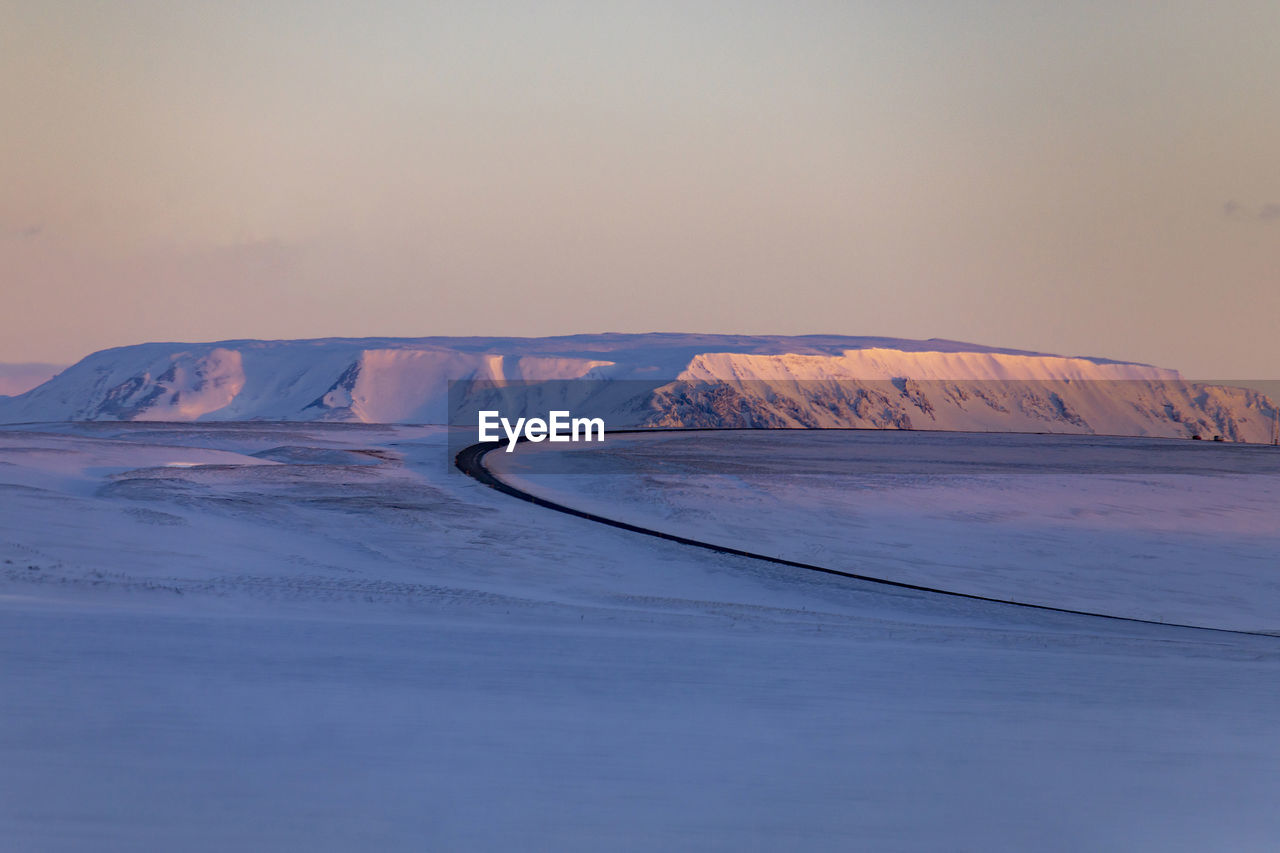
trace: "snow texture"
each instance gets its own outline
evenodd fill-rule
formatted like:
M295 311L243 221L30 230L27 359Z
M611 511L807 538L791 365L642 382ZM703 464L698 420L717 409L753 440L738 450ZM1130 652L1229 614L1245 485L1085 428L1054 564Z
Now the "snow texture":
M1274 794L1280 784L1280 639L1069 616L893 589L705 552L572 518L500 494L447 469L443 428L344 424L78 423L0 429L0 838L8 851L541 849L548 850L1271 850L1280 832ZM1201 484L1196 530L1226 547L1239 539L1241 484L1227 474ZM750 503L724 485L709 490L692 527L755 526ZM620 493L613 510L645 516L689 506L677 488ZM948 548L989 550L1002 525L975 518L953 526ZM1054 480L1028 476L1015 499L1043 516L1059 498ZM785 499L830 515L852 506L828 489L805 496L783 483ZM1146 505L1107 522L1118 541L1147 535ZM989 512L1014 500L985 487L953 512ZM795 527L795 542L821 531L799 508L774 520ZM935 517L957 496L942 484L925 490ZM883 512L902 521L912 501L889 493ZM1052 552L1025 570L1054 573L1063 555ZM255 355L242 351L248 388ZM769 459L742 448L742 464Z
M1273 633L1280 637L1280 448L1113 437L792 430L611 435L603 445L518 444L515 454L490 453L485 464L507 482L567 506L671 534L757 553L895 581L980 596L1154 621Z

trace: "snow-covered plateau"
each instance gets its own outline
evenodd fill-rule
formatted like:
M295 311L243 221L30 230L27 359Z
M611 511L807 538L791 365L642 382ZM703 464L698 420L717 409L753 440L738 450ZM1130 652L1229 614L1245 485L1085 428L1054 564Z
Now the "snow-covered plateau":
M1280 637L1083 616L895 588L690 547L556 512L492 490L449 467L445 427L342 423L85 423L28 424L0 429L0 847L11 851L150 850L863 850L886 851L1273 850L1280 835ZM567 502L749 548L780 548L811 561L856 561L858 570L1023 597L1061 595L1067 603L1229 627L1267 627L1275 592L1274 470L1167 458L1162 449L1271 452L1269 448L1153 440L1126 448L1121 476L1055 470L958 484L929 433L896 433L918 470L876 487L839 460L858 460L854 432L657 436L595 448L630 461L668 441L701 442L665 449L667 474L532 474L547 445L487 456ZM251 348L220 357L229 407L273 399L303 401L326 377L254 370ZM64 381L104 387L138 374L127 349L99 371L92 358L19 401L53 405ZM810 488L791 468L830 459L833 479ZM691 460L731 458L735 468L689 475ZM148 372L158 383L174 361L159 348ZM1186 581L1184 571L1217 572L1228 586ZM987 438L987 454L1028 440Z
M1185 381L1175 370L1095 358L1065 357L947 341L835 336L626 335L604 334L541 338L344 339L144 344L97 352L25 394L0 401L0 424L73 420L148 421L340 421L372 423L476 423L472 413L486 386L505 386L504 408L544 414L545 383L570 382L577 414L603 417L609 426L834 427L1087 433L1212 438L1259 443L1270 442L1277 406L1257 390ZM473 383L479 391L450 396L450 382ZM534 382L521 399L517 390Z

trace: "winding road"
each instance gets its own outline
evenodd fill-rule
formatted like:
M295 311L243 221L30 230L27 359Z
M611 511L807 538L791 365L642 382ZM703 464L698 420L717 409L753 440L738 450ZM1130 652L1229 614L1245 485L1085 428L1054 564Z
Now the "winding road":
M508 446L506 441L474 443L457 453L453 463L459 470L481 483L505 494L544 508L612 527L722 554L731 555L796 569L827 574L899 589L1028 609L1131 623L1241 635L1272 637L1280 636L1272 632L1254 631L1160 621L1040 604L1022 602L910 583L761 554L682 536L591 513L540 497L503 481L484 465L484 458L489 452ZM726 430L675 428L669 429L654 428L642 430L613 430L609 434L665 432L722 432Z

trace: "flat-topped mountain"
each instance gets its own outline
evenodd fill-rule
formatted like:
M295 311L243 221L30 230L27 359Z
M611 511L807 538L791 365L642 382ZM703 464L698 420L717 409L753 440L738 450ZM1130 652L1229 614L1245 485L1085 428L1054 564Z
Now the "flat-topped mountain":
M329 420L388 423L442 423L457 415L459 399L450 400L449 381L477 380L481 386L560 380L592 380L581 385L610 426L776 426L977 429L1180 436L1200 435L1261 442L1269 440L1275 405L1256 391L1186 383L1174 370L1097 358L1066 357L934 339L923 341L874 337L663 334L603 334L537 338L462 337L338 339L141 344L96 352L24 395L0 400L0 423L78 420Z

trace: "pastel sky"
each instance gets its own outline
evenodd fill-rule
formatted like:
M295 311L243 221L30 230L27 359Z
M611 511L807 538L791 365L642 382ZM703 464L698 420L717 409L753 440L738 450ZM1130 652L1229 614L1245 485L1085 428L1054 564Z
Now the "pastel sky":
M1275 377L1280 362L1280 3L966 0L938 2L427 2L240 2L0 0L0 361L71 361L99 348L151 340L453 334L537 335L610 330L862 334L933 337L1160 363L1199 377Z

